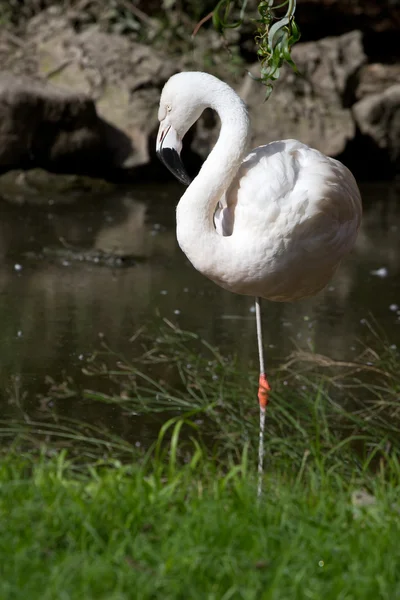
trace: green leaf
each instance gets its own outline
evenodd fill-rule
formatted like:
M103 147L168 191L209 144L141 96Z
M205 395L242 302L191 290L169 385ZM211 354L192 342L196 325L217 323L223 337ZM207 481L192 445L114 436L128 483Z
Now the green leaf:
M260 62L260 78L252 77L252 78L263 83L267 89L267 99L272 91L272 83L279 78L281 68L286 62L296 74L300 74L291 56L291 48L300 38L300 31L294 19L296 7L296 0L284 0L276 4L274 0L261 0L258 5L259 18L255 20L257 27L255 38L257 56ZM236 0L219 0L213 14L214 27L223 35L225 29L239 27L243 21L247 0L243 1L241 5L240 20L229 24L229 17ZM287 6L286 14L280 18L276 16L276 11ZM224 17L220 16L224 10Z

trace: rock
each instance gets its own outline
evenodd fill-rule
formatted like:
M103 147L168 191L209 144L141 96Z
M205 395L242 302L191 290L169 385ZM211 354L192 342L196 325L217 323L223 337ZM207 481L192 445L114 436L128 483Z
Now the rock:
M356 92L356 99L359 100L367 95L382 92L392 85L400 82L400 63L389 64L374 63L366 65L360 70L359 81Z
M265 87L249 77L245 66L236 67L234 74L230 59L220 48L217 34L204 28L196 39L196 53L188 52L177 58L134 41L130 37L102 31L96 25L77 27L69 12L55 7L39 14L28 22L24 39L0 31L0 64L17 78L12 102L0 102L0 116L7 114L0 125L0 170L38 166L52 171L89 174L115 181L131 181L140 177L154 180L170 176L155 156L155 138L158 127L157 110L161 89L169 77L176 71L204 68L204 57L213 55L207 70L233 85L249 106L253 129L251 142L254 147L277 139L296 138L342 160L360 176L369 175L368 160L375 160L375 152L381 153L382 168L392 172L397 164L400 142L389 132L385 109L380 112L383 122L366 128L366 119L355 115L366 106L352 110L353 105L376 94L384 94L395 82L400 72L397 65L366 65L362 32L352 31L343 35L297 44L292 51L301 76L296 75L285 65L269 102L265 103ZM191 175L211 150L218 134L218 119L208 110L185 139L183 159ZM11 105L20 106L24 123L15 116ZM259 73L259 64L254 63L249 69L256 77ZM8 84L2 87L6 98L11 93ZM326 5L339 5L341 0L327 0ZM390 114L395 113L392 96ZM314 0L304 0L310 6ZM378 13L385 19L385 11Z
M38 72L60 87L85 92L95 99L99 115L126 133L131 140L135 151L120 161L121 167L128 168L148 163L150 158L148 145L149 137L157 125L155 118L161 89L165 82L177 69L168 61L160 57L148 47L141 44L133 43L123 36L102 33L94 27L79 34L75 34L69 29L64 29L61 35L56 34L48 39L42 41L38 49Z
M31 103L47 101L53 108L58 102L73 106L80 104L85 107L90 123L81 115L80 132L67 137L62 122L62 111L53 110L54 121L64 133L56 148L46 150L48 158L32 164L57 171L81 172L104 176L113 176L129 179L140 174L140 167L147 168L154 158L155 137L157 129L157 110L161 89L168 78L179 69L179 64L158 54L149 47L131 41L124 36L102 33L95 25L79 33L75 32L67 16L45 11L33 19L28 25L26 42L22 44L14 43L14 51L7 53L0 39L0 59L4 58L2 66L18 77L18 90L28 74L31 78L29 85L25 85L24 98L29 96L27 87L32 86ZM78 160L74 159L70 151L71 138L77 139L77 145L82 147ZM16 158L20 167L27 167L28 162L21 153ZM16 91L12 103L21 102ZM42 135L40 123L35 123L36 131Z
M126 155L131 151L130 140L126 135L99 118L93 100L80 92L71 92L22 76L17 77L3 72L0 76L0 173L15 168L25 168L40 167L54 171L92 174L104 169L109 170L119 165L115 159L121 160L122 153ZM117 145L120 150L121 156L112 151Z
M280 79L275 85L271 99L264 103L265 89L258 83L247 76L239 91L242 97L249 105L252 119L253 131L252 146L260 145L276 139L295 138L314 147L331 156L336 156L342 153L347 143L355 134L355 125L350 108L355 91L358 72L366 59L362 45L361 32L355 31L345 35L297 45L293 50L293 57L300 72L300 77L287 68L283 71ZM255 76L260 68L256 65L251 70Z
M378 148L386 152L391 163L396 171L400 171L400 84L395 84L381 92L366 96L353 106L353 113L356 122L362 135L371 139Z
M55 174L39 169L30 169L26 171L20 170L12 170L0 175L0 200L6 200L9 204L24 205L45 205L49 206L67 204L77 202L82 203L85 198L97 198L111 195L115 190L115 185L98 178L66 174Z

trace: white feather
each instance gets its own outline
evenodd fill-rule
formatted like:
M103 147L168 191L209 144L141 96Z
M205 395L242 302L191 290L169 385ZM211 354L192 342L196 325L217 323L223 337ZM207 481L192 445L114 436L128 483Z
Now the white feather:
M179 132L185 133L195 116L208 105L219 113L222 125L219 140L197 176L181 199L177 209L177 237L182 249L196 268L219 285L236 293L262 297L277 301L291 301L315 294L326 285L342 259L353 247L360 224L362 210L359 190L352 174L343 164L295 140L278 141L256 148L246 155L249 126L247 108L231 88L214 77L203 73L182 73L172 77L166 85L159 106L171 106L167 121Z

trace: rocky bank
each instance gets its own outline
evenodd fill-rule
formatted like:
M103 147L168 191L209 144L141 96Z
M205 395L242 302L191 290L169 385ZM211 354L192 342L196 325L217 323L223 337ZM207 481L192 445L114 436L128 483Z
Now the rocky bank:
M155 158L154 149L157 127L157 107L162 86L174 72L190 68L207 70L228 81L249 105L253 126L252 143L257 145L281 138L296 138L342 160L361 178L378 179L392 177L400 172L400 64L393 62L371 62L365 50L365 35L358 30L297 44L292 53L302 77L285 68L269 101L264 103L265 89L248 75L247 70L257 74L258 63L233 65L215 31L204 31L199 38L197 51L169 54L115 33L106 33L95 25L80 30L75 27L72 18L58 9L51 8L32 18L22 38L4 29L0 35L0 173L16 169L40 168L57 173L77 173L118 181L168 177ZM206 113L190 133L184 157L192 171L196 170L218 136L218 121L213 113ZM205 46L219 58L205 64Z

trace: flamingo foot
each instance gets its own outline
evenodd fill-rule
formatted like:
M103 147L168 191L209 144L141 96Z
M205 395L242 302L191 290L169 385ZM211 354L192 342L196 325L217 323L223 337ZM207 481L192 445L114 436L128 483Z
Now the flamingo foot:
M267 405L269 401L269 392L271 388L269 384L265 373L261 373L259 379L258 397L259 401L260 409L265 411Z

